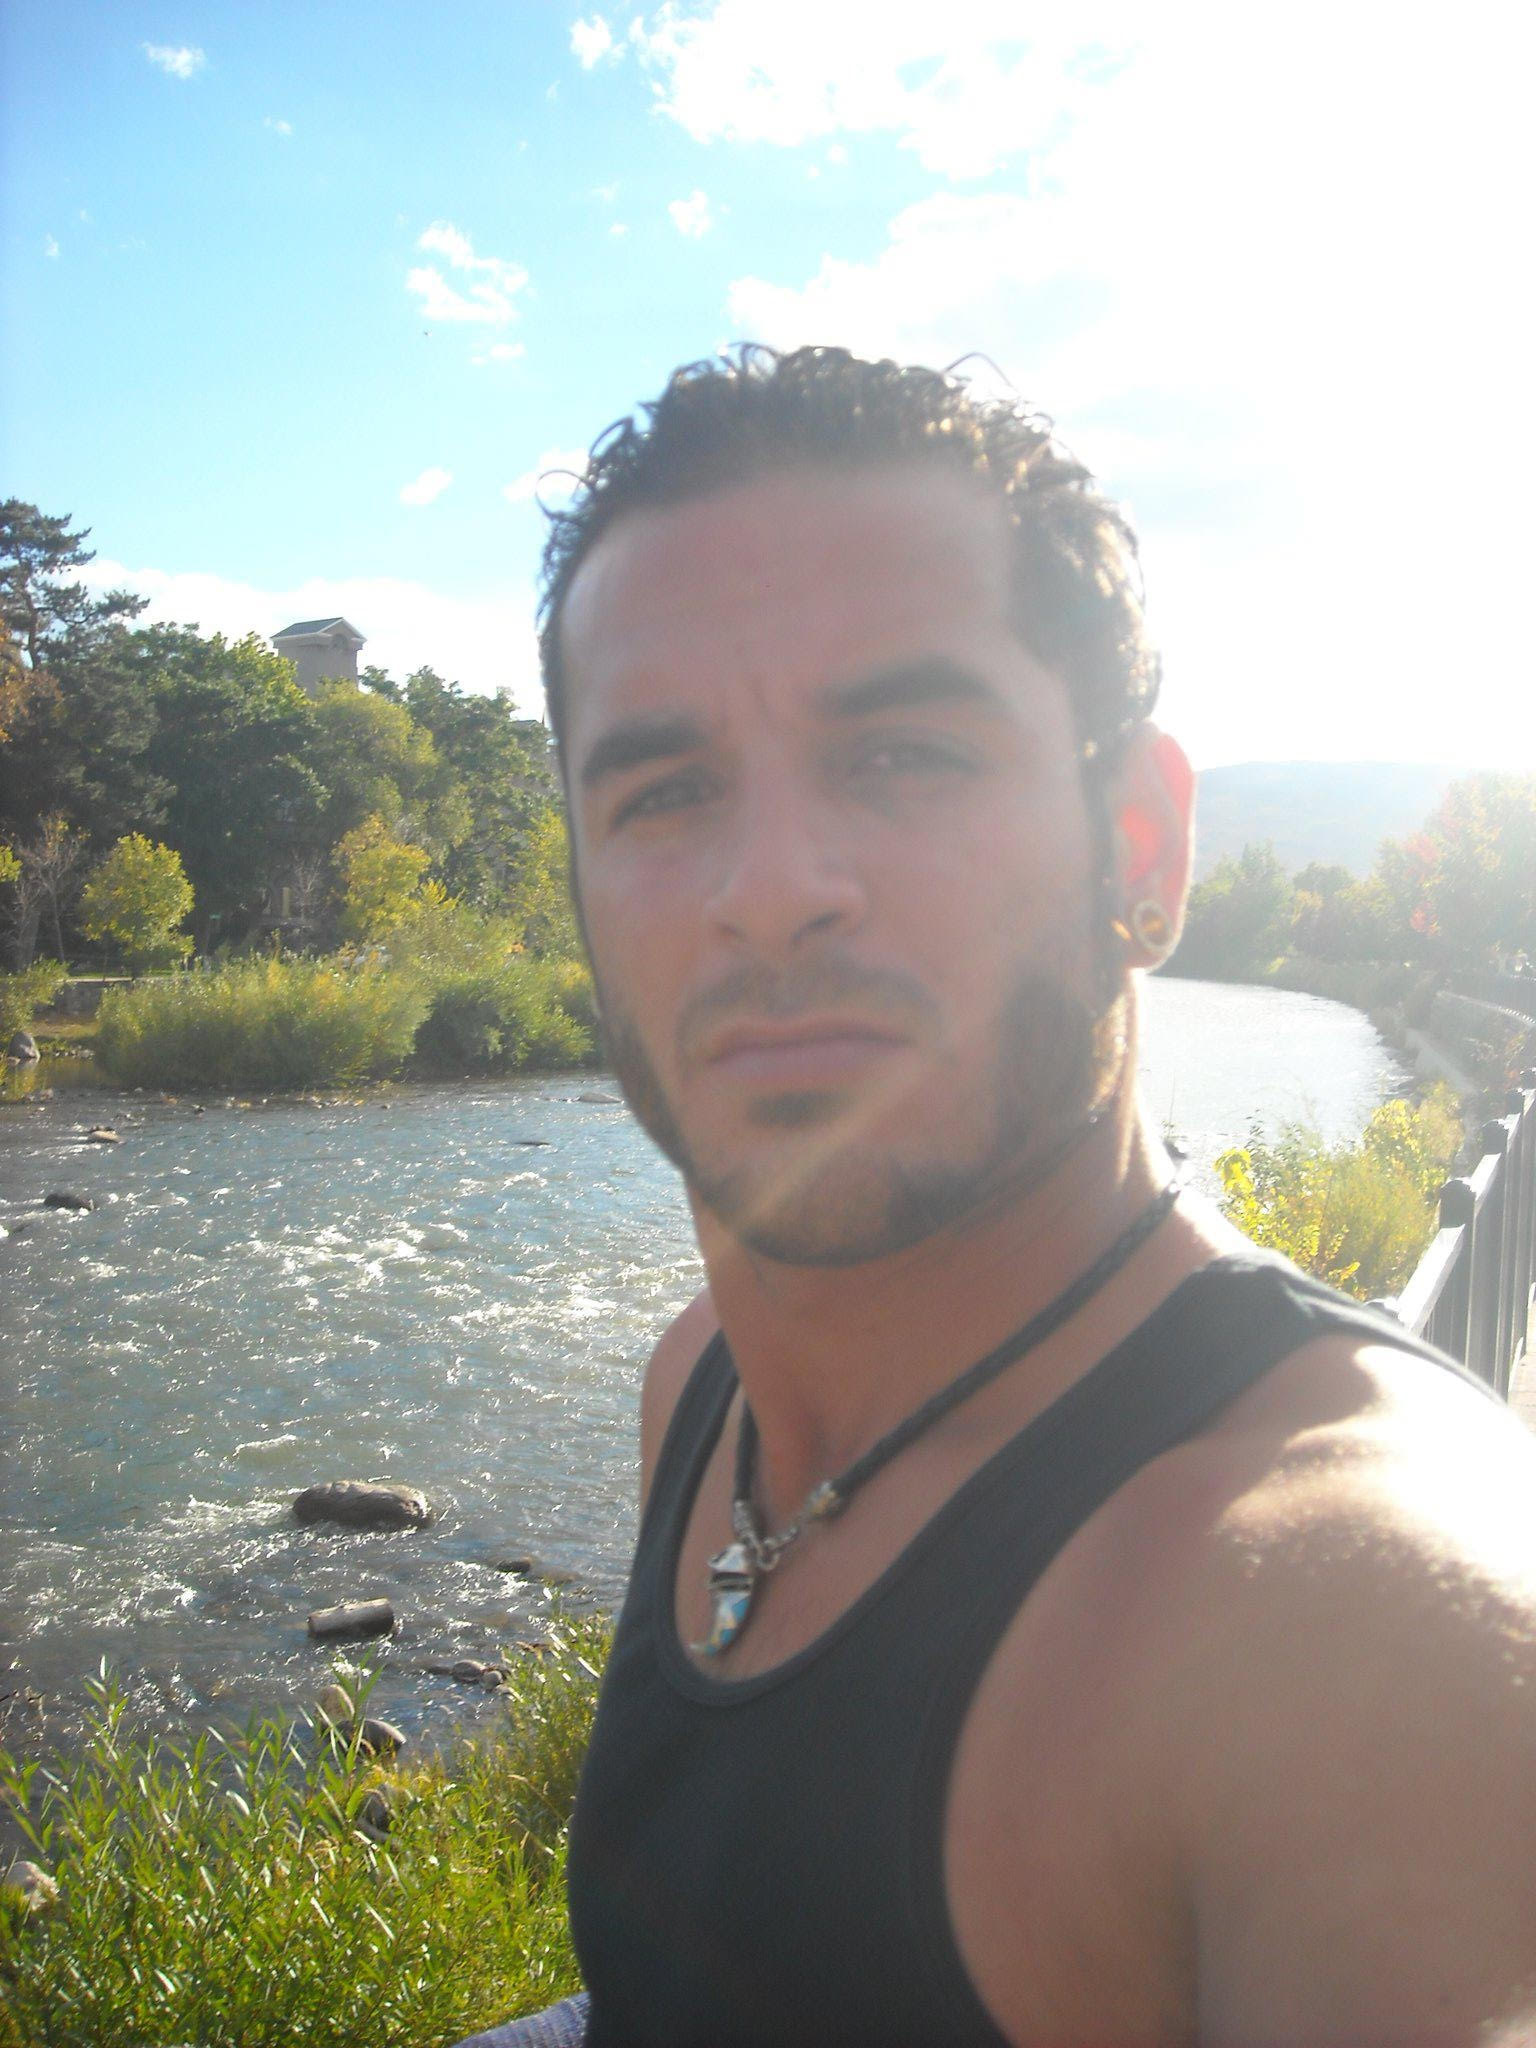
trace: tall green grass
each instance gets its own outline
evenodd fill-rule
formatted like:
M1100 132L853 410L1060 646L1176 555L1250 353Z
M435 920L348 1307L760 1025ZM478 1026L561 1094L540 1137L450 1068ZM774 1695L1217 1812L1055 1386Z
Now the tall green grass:
M564 1997L580 1986L564 1913L565 1832L607 1642L606 1622L557 1620L549 1655L522 1658L508 1694L505 1727L423 1767L385 1771L304 1729L267 1719L232 1739L205 1733L182 1745L131 1731L121 1694L101 1681L84 1748L44 1769L0 1754L0 1792L26 1820L35 1859L51 1870L60 1891L56 1906L26 1915L11 1892L0 1892L0 2048L128 2048L128 2044L198 2043L198 2048L431 2048ZM385 1784L397 1815L381 1841L362 1827L368 1792Z
M323 959L267 956L109 991L101 1006L96 1043L103 1070L118 1085L276 1093L349 1086L398 1074L407 1064L429 1075L502 1074L525 1068L565 1069L591 1061L596 1039L590 974L580 960L542 960L521 951L494 922L465 914L449 928L433 930L430 944L400 946L393 954Z
M403 1065L428 1006L428 992L417 979L372 963L349 967L335 961L267 956L108 992L100 1008L97 1054L112 1080L123 1086L148 1085L194 1090L240 1089L276 1092L351 1085L392 1075Z

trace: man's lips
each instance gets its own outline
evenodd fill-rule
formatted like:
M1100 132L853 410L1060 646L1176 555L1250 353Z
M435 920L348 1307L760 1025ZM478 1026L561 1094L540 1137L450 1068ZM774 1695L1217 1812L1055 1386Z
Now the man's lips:
M831 1015L738 1020L711 1033L702 1050L705 1064L729 1078L792 1087L804 1087L848 1078L872 1061L897 1050L908 1041L903 1034L864 1018Z

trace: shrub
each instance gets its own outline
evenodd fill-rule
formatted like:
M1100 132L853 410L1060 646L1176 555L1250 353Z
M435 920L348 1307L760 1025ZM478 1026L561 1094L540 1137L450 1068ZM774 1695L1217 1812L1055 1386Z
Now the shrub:
M96 1049L107 1071L119 1085L155 1085L189 1089L241 1088L267 1093L349 1085L394 1074L404 1063L428 1001L417 979L375 964L348 969L333 961L279 958L274 955L107 994L101 1008Z
M87 879L81 900L81 928L88 938L110 940L118 949L131 973L184 960L194 942L178 928L191 913L195 899L178 853L137 833L120 838Z
M594 1037L566 1005L579 999L565 971L566 963L543 962L522 954L511 954L495 963L440 970L432 988L430 1012L415 1036L417 1061L426 1072L503 1074L525 1067L549 1069L578 1065L591 1056Z
M605 1623L556 1621L551 1655L520 1661L504 1730L424 1765L388 1773L277 1720L258 1722L233 1739L206 1732L186 1745L132 1732L120 1693L103 1678L82 1750L41 1770L0 1753L0 1788L60 1888L56 1907L28 1918L0 1893L0 2048L73 2048L85 2043L172 2041L227 2048L424 2048L554 2001L579 1985L564 1911L564 1836L607 1638ZM381 1843L356 1825L366 1791L384 1781L398 1817Z
M0 973L0 1055L15 1032L29 1029L36 1011L50 1003L68 978L68 969L57 961L40 960L18 973Z
M1453 1094L1441 1084L1416 1106L1399 1097L1377 1109L1357 1144L1328 1147L1314 1130L1291 1123L1270 1140L1256 1126L1247 1146L1224 1153L1215 1163L1224 1185L1223 1208L1228 1217L1256 1243L1284 1254L1301 1268L1362 1299L1394 1294L1407 1282L1436 1228L1434 1199L1458 1147L1462 1130Z

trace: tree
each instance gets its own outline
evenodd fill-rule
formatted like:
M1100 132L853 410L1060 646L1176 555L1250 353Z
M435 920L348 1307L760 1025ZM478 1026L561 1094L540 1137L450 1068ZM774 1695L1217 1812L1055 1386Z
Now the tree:
M374 814L382 818L389 830L437 855L446 852L469 828L468 810L450 767L441 759L430 734L418 725L405 706L344 679L321 682L313 706L315 734L308 762L327 795L323 829L333 845Z
M40 928L45 918L51 927L55 953L61 962L66 956L62 919L73 897L75 873L88 848L83 834L72 830L60 814L44 818L34 835L12 851L14 870L9 877L0 872L0 881L10 884L0 909L0 921L8 932L11 963L16 972L24 971L32 962Z
M1195 978L1242 980L1262 972L1285 948L1290 930L1294 896L1292 885L1269 842L1246 845L1238 859L1224 857L1208 879L1191 890L1183 934L1175 957L1176 971Z
M411 674L404 687L403 702L417 725L430 735L439 756L452 772L467 814L465 826L439 862L445 885L462 900L489 911L501 907L513 885L529 829L549 799L551 784L547 767L528 745L530 722L517 719L509 692L488 696L469 693L425 667Z
M584 952L570 889L570 857L566 820L560 807L547 801L536 817L528 833L517 878L508 908L528 952L553 959L581 959Z
M343 837L336 851L344 888L342 930L345 937L365 943L387 937L423 900L423 882L432 859L425 849L393 837L381 815L374 814ZM446 900L439 889L437 900Z
M204 920L221 920L226 933L257 908L267 893L317 869L315 850L327 793L306 758L316 738L315 710L293 676L292 665L252 635L231 644L218 634L205 639L185 628L154 628L144 633L156 722L148 763L170 788L164 809L163 837L180 853Z
M135 833L119 840L88 878L82 896L82 927L89 938L108 939L116 945L131 973L185 959L193 941L178 929L192 911L195 896L175 851Z

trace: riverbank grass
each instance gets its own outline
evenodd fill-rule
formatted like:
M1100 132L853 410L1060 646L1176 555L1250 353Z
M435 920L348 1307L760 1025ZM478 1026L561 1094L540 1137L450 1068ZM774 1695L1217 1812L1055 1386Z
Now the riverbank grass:
M87 2048L87 2044L199 2044L199 2048L431 2048L567 1996L580 1986L564 1913L565 1833L607 1643L606 1621L557 1618L547 1653L520 1658L500 1730L417 1767L382 1769L319 1730L268 1719L229 1739L208 1732L184 1744L131 1731L122 1695L103 1677L83 1747L46 1768L0 1755L0 1788L59 1887L56 1904L27 1913L12 1890L0 1891L0 2048ZM384 1790L394 1817L382 1837L369 1832L370 1794Z
M1228 1151L1215 1162L1224 1187L1223 1208L1230 1220L1255 1243L1280 1252L1308 1272L1363 1300L1395 1295L1409 1279L1437 1227L1436 1197L1463 1139L1460 1113L1452 1090L1440 1083L1417 1103L1396 1097L1377 1108L1358 1142L1328 1145L1314 1129L1291 1123L1272 1137L1255 1128L1246 1146Z
M101 1004L96 1041L98 1057L110 1078L120 1086L156 1086L188 1091L236 1088L272 1093L350 1086L394 1074L406 1059L428 1007L428 991L416 980L369 964L348 970L334 961L269 956L231 963L214 971L185 973L108 992Z

